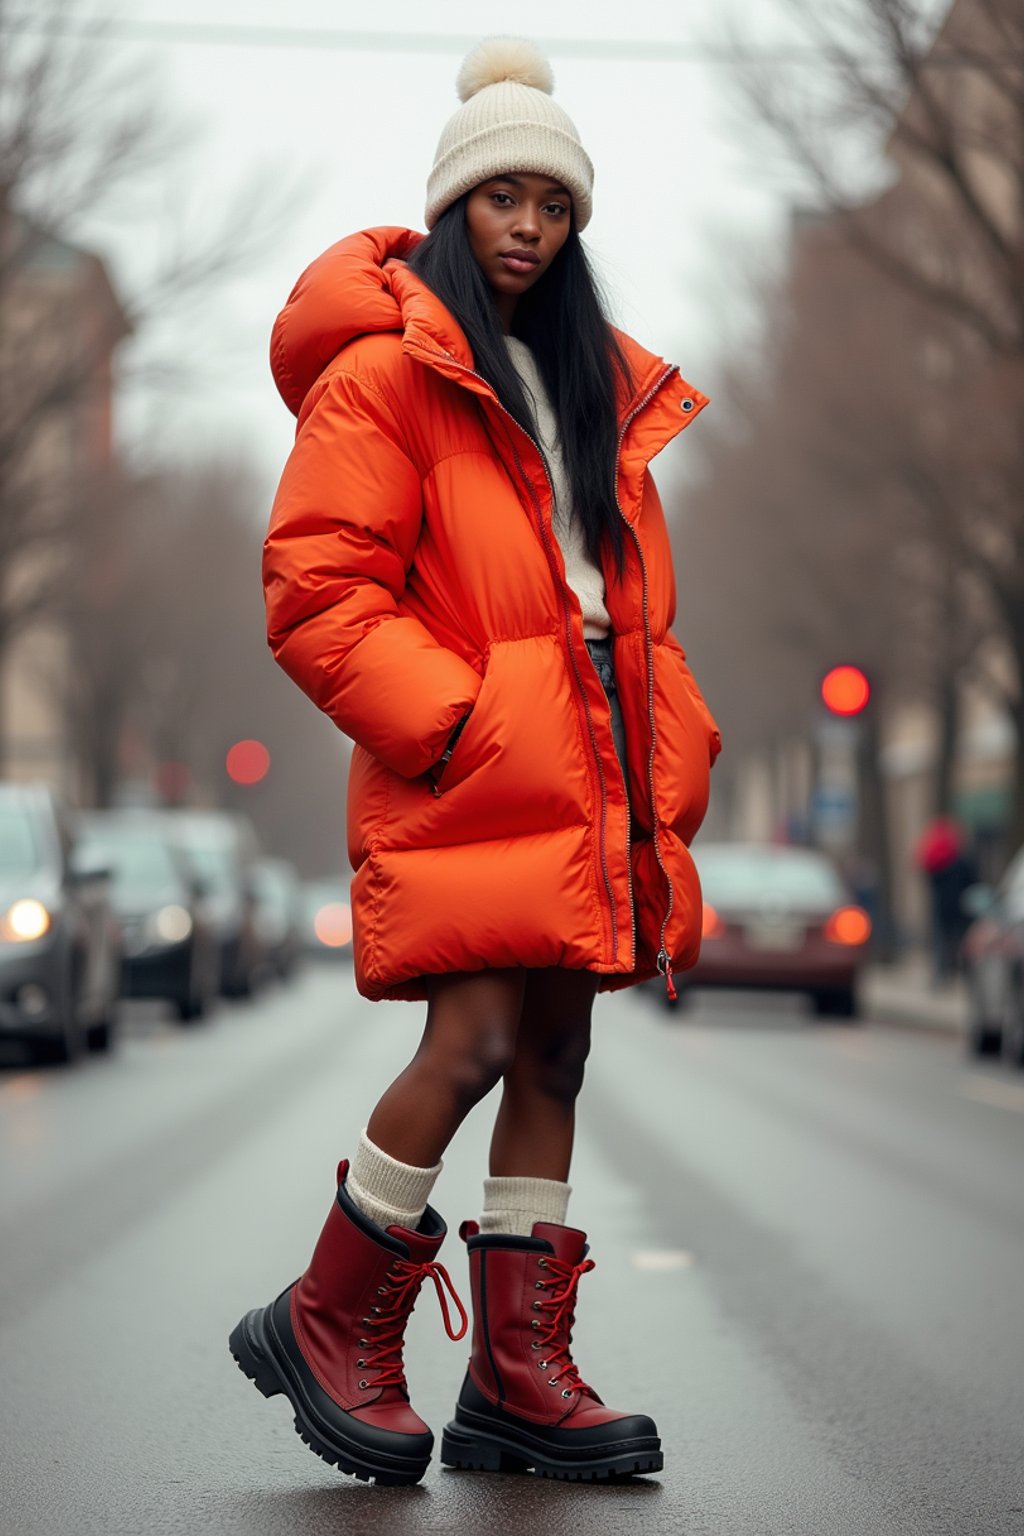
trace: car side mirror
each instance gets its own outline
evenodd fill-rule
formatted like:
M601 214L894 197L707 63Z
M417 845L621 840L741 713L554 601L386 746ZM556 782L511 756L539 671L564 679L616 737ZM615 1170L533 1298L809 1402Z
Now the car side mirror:
M998 896L993 888L985 884L977 883L966 888L961 895L960 900L961 912L972 918L978 918L987 915L998 905Z
M108 866L85 865L81 866L70 865L67 872L66 882L70 887L75 888L100 881L109 881L113 876L113 870Z

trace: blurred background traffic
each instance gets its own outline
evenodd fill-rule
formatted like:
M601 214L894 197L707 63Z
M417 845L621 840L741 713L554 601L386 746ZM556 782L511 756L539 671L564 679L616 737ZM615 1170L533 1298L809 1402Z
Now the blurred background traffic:
M714 402L700 429L667 452L657 471L677 546L679 633L724 733L708 819L694 850L706 886L705 953L686 987L741 984L806 992L817 1016L858 1017L866 974L884 966L921 1000L953 997L970 1051L1024 1058L1024 291L1021 188L1024 183L1024 21L1015 0L844 0L755 6L738 2L708 18L653 4L624 32L615 8L564 6L564 31L531 17L598 166L601 189L590 240L615 319L678 362ZM260 541L292 425L273 395L264 356L271 320L301 267L334 238L369 223L420 223L424 165L406 152L443 113L450 65L476 33L414 30L400 5L384 31L348 29L314 0L283 27L274 7L224 8L4 3L0 8L0 765L3 781L2 1036L53 1057L112 1042L120 998L162 996L183 1022L205 1017L217 995L244 997L269 977L288 979L305 949L346 948L345 741L274 668L265 649L259 581ZM480 27L474 8L453 6L445 25Z

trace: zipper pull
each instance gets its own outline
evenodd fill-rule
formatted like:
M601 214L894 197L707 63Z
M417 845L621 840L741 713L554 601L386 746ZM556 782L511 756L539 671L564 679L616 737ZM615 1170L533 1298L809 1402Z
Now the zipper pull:
M665 977L667 997L670 1002L676 1002L678 994L674 983L669 955L666 950L662 948L659 952L657 959L657 966L660 973Z

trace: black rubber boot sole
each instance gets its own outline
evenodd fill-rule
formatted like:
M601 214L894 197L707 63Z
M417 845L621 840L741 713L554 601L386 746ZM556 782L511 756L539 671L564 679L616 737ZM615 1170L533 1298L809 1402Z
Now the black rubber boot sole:
M229 1349L239 1368L265 1398L283 1395L289 1399L295 1414L294 1427L305 1444L325 1462L358 1479L393 1486L416 1484L421 1480L429 1464L430 1452L421 1457L391 1456L372 1449L343 1433L336 1424L329 1424L317 1408L299 1370L276 1341L271 1306L247 1313L234 1328L229 1337Z
M446 1466L459 1469L507 1472L522 1472L532 1469L537 1476L575 1481L609 1481L662 1470L664 1463L659 1441L646 1440L631 1446L628 1441L609 1444L598 1453L581 1457L543 1446L530 1431L514 1432L505 1427L501 1430L468 1425L456 1419L448 1424L443 1432L440 1460Z

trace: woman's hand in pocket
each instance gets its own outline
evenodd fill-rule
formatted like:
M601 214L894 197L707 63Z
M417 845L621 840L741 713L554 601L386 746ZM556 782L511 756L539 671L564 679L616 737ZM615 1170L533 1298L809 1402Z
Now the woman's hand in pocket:
M427 775L431 782L435 795L441 795L440 782L455 749L459 739L470 717L472 710L465 713L456 724L448 740L445 750L440 759L427 770Z

